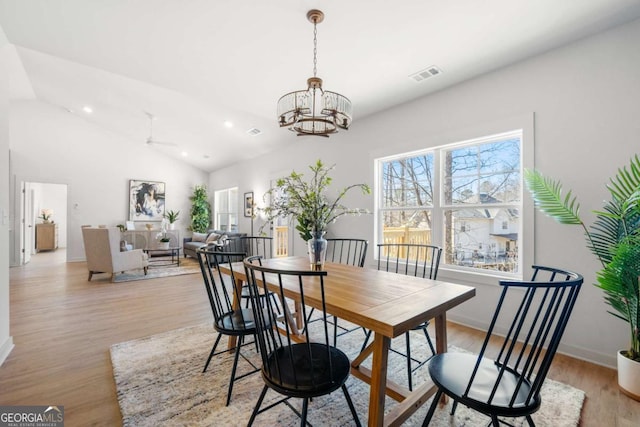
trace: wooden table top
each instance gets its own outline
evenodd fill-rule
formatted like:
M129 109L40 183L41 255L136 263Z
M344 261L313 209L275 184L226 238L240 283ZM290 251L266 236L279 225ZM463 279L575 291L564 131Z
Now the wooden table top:
M373 269L333 263L325 263L325 269L328 273L324 280L325 286L326 312L391 338L397 337L412 328L475 296L475 288L443 281L426 279ZM306 270L310 268L308 258L304 257L262 259L262 266L284 270ZM305 292L305 303L320 309L319 286L315 289L312 282ZM233 268L237 279L246 280L244 269L237 263ZM294 286L288 287L285 282L285 294L296 300L297 292Z

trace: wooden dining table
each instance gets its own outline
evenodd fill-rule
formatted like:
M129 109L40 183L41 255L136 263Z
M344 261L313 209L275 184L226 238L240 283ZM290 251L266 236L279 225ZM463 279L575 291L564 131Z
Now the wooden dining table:
M372 331L374 338L371 344L351 362L351 374L371 385L368 418L368 426L399 426L406 420L436 392L435 384L428 380L413 391L387 378L388 355L392 339L401 335L428 320L435 319L436 352L441 353L447 351L446 311L475 296L475 288L468 286L437 280L425 279L372 269L327 262L324 267L328 274L324 279L326 312ZM310 266L308 257L287 257L262 260L262 266L284 270L308 270ZM242 263L234 263L232 266L236 285L239 291L247 279ZM299 308L299 293L293 285L285 294L296 303L295 307ZM385 416L385 394L399 402ZM285 315L294 323L302 311L296 308L292 313L284 303ZM320 300L305 295L305 303L321 310ZM372 355L371 369L367 368L362 363ZM236 346L235 337L229 337L229 348ZM229 274L230 270L228 266L220 265L221 272ZM276 282L267 284L276 291ZM241 301L234 301L237 308Z

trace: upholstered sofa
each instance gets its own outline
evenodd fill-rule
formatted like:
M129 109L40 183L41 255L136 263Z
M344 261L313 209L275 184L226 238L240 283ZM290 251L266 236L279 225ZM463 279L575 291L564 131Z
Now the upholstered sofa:
M220 244L225 240L234 238L247 236L246 233L233 232L209 229L206 233L193 233L192 237L183 238L183 249L184 257L190 256L196 259L196 251L200 248L209 244L213 245L216 244Z

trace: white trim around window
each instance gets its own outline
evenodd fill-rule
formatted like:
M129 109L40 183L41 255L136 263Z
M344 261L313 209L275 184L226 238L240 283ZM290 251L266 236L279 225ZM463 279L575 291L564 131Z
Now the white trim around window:
M520 171L534 168L534 113L523 115L454 131L442 136L424 138L431 143L422 149L403 153L398 153L374 159L375 207L374 214L375 222L374 245L381 242L383 234L383 213L389 219L390 212L395 212L399 215L406 215L416 206L414 201L404 200L409 206L399 204L397 208L392 206L388 200L383 200L381 181L383 176L382 165L395 159L412 157L431 152L437 172L433 177L434 194L421 198L419 210L428 211L432 225L433 243L444 247L444 210L455 209L455 205L445 203L441 184L444 152L455 147L473 146L488 141L496 141L503 137L516 136L520 139ZM510 248L516 251L520 267L517 272L507 272L470 268L441 261L438 279L453 280L462 283L481 284L497 284L498 279L505 278L519 279L529 276L530 267L534 259L534 205L527 192L520 172L519 199L516 203L505 203L497 199L491 207L505 211L515 208L519 210L519 218L517 246ZM502 229L509 218L496 219L496 226ZM466 229L473 226L465 221ZM483 244L482 248L486 251L489 245ZM382 210L381 203L387 204ZM460 227L462 222L455 226Z

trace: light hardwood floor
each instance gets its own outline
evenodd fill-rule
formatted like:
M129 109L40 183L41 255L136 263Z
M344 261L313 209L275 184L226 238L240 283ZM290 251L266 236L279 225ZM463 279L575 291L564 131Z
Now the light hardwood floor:
M11 333L16 347L0 369L0 405L64 405L66 426L85 426L92 425L119 426L121 422L108 348L113 344L173 329L211 321L211 314L199 274L123 283L88 282L85 263L66 263L64 250L36 254L27 266L10 269L10 289ZM618 392L615 370L560 355L554 361L549 377L584 390L587 394L580 425L586 427L618 426L628 427L640 425L640 404ZM449 344L474 350L483 336L481 332L454 324L449 324Z

